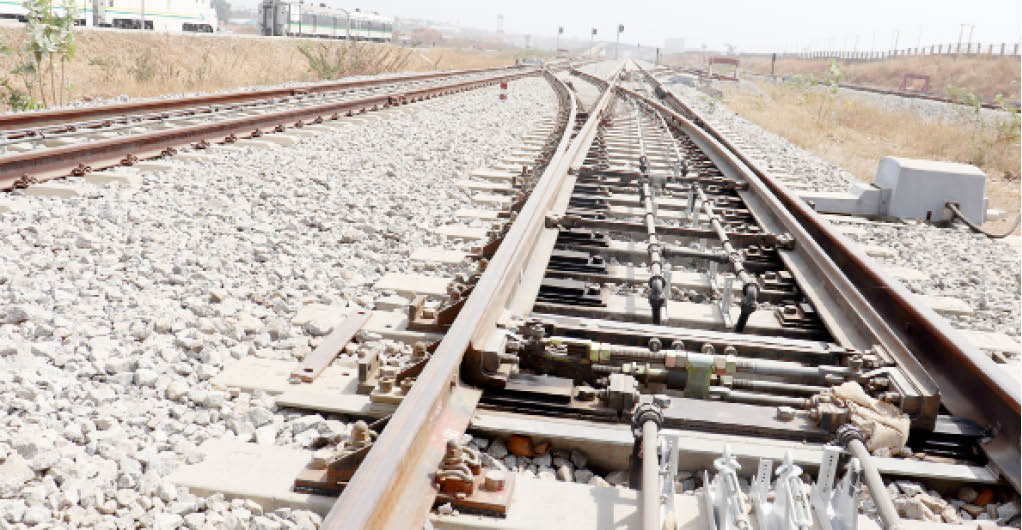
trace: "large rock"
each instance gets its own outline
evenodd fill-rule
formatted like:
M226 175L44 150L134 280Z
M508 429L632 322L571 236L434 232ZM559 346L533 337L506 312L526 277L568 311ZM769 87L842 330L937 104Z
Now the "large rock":
M153 530L177 530L183 525L184 519L179 515L171 513L160 513L155 516Z
M337 324L341 322L344 316L348 311L345 307L331 306L320 304L309 304L301 307L294 316L291 321L293 325L301 326L307 333L313 336L321 336L329 334Z
M11 453L0 467L0 497L4 498L15 497L25 484L25 483L34 478L35 474L27 462L17 453Z
M503 441L499 440L494 440L490 445L487 450L487 454L491 456L496 459L503 459L508 453L507 447Z

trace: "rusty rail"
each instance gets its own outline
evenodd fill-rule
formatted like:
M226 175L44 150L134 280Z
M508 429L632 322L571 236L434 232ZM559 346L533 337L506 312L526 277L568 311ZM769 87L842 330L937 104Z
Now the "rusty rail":
M456 382L463 356L470 348L482 348L482 341L492 333L496 321L519 281L519 273L528 261L536 239L544 226L546 212L555 199L567 175L570 163L578 151L589 149L580 142L570 142L577 105L562 82L547 73L549 79L570 101L570 113L555 152L533 191L454 322L444 337L414 386L395 413L388 426L324 520L322 529L413 528L421 526L435 496L430 477L442 455L442 447L448 437L461 435L480 393L474 390L470 392ZM600 109L604 107L611 96L608 90L601 99L601 104L591 111L583 130L595 130L600 118ZM457 421L451 416L464 416L463 421ZM453 423L463 430L450 429Z
M970 419L989 428L991 436L982 446L989 459L1016 490L1020 490L1020 435L1022 428L1020 421L1020 392L1017 384L987 356L897 281L882 271L876 262L867 256L797 196L775 180L740 150L647 72L643 71L649 81L663 94L666 103L691 120L675 113L676 117L705 132L727 150L719 154L740 160L771 193L839 271L840 277L831 278L832 282L842 281L854 288L867 306L858 305L859 314L867 316L866 323L875 319L866 313L874 313L882 319L882 346L893 352L908 352L937 384L943 405L953 414Z
M86 173L97 168L128 164L134 159L158 155L168 148L183 146L216 138L227 138L233 135L246 135L276 128L301 127L307 122L339 119L343 113L348 115L384 107L403 104L489 85L538 73L538 70L517 70L512 73L504 73L486 78L452 83L386 95L373 96L357 99L234 119L69 146L0 157L0 190L8 190L31 178L41 181L68 175L73 172Z
M277 88L151 101L142 101L82 108L47 110L0 115L0 131L8 131L17 127L36 126L79 120L96 119L107 116L117 116L147 112L158 112L197 106L220 105L302 95L372 87L402 82L438 79L476 73L511 72L523 69L519 67L495 67L481 69L441 72L352 81L335 81L288 88Z

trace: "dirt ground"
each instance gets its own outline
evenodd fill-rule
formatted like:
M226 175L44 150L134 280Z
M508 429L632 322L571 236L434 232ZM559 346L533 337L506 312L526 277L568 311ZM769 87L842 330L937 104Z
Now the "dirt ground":
M987 223L984 228L999 231L1007 229L1020 211L1020 128L1018 114L1002 113L983 119L970 107L961 106L941 116L925 115L908 108L899 109L861 98L794 83L755 82L753 87L740 88L732 83L722 83L724 104L741 116L846 170L865 182L873 181L880 158L890 156L951 161L976 165L988 175L986 192L990 199L990 207L1005 212L1001 218Z
M942 55L896 57L888 60L867 62L838 60L844 83L863 85L887 89L898 89L906 74L930 75L931 94L947 97L947 85L962 88L974 94L984 101L993 101L999 93L1011 101L1018 102L1020 98L1020 77L1022 73L1022 62L1018 57L991 55L958 56ZM800 75L818 80L825 79L831 63L831 59L778 59L773 72L777 76L789 76ZM766 56L740 56L740 71L756 74L770 74L771 58ZM690 66L706 63L704 55L690 54L666 56L665 63Z

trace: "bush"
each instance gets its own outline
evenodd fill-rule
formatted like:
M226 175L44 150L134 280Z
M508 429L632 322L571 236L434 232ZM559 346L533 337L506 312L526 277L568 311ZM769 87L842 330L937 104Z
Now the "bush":
M310 71L320 80L329 80L351 75L370 75L400 70L406 66L411 53L411 50L398 50L364 44L353 41L349 41L343 44L313 43L304 43L298 46L298 51L306 58Z
M33 71L35 78L34 86L38 91L43 106L48 105L47 96L55 104L64 104L67 83L65 75L65 64L74 57L76 45L72 29L78 16L77 5L74 0L62 0L62 4L56 10L52 0L26 0L23 4L27 11L26 39L24 49L34 66ZM59 85L56 79L55 59L60 63L60 78Z
M147 49L142 53L135 57L134 63L128 67L128 72L136 82L146 82L155 78L157 74L158 63L151 49Z

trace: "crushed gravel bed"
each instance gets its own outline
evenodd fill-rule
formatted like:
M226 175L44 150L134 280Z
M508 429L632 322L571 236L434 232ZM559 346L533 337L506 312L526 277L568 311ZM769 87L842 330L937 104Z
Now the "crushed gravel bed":
M509 100L499 102L496 86L410 106L394 117L306 139L294 147L216 153L217 160L178 163L169 171L145 176L141 188L93 188L77 180L87 195L66 200L25 197L31 208L1 216L5 229L0 236L0 447L0 526L51 528L315 528L320 518L308 511L283 509L265 513L253 501L197 497L165 480L177 465L201 461L197 446L208 439L234 436L242 440L304 448L323 435L342 436L351 427L337 420L276 408L273 397L262 393L234 395L210 382L232 359L250 356L294 360L311 351L330 329L291 321L308 304L372 308L376 296L372 283L388 271L412 272L409 253L421 246L458 247L430 230L455 221L453 213L471 201L453 182L518 146L523 135L556 110L556 97L544 79L530 78L512 82Z
M929 280L904 283L915 293L956 298L966 302L976 314L965 316L953 315L947 317L956 328L1003 332L1017 340L1022 330L1022 318L1020 314L1022 275L1019 239L1015 237L996 240L974 233L960 225L944 228L917 222L908 222L901 224L855 223L864 232L857 239L860 243L887 247L894 252L895 256L875 258L883 264L912 268L929 274ZM741 117L696 89L679 83L669 85L674 93L717 127L737 132L750 145L760 150L764 159L798 177L813 191L847 191L849 183L857 180L850 173L821 159L809 152ZM1012 373L1018 378L1017 363Z

